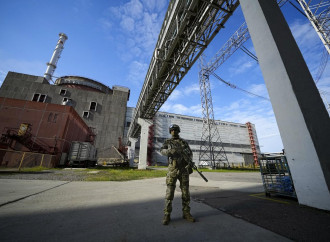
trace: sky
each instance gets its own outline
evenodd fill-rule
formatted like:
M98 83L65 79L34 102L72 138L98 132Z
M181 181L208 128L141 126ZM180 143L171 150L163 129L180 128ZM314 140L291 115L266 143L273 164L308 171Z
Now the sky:
M9 71L17 72L39 76L43 76L46 70L46 63L49 62L59 37L58 33L65 33L68 37L54 73L55 78L67 75L74 75L87 77L100 82L110 87L117 85L128 87L131 91L128 107L135 107L146 75L168 4L170 0L61 0L53 1L47 0L0 0L0 27L1 31L0 46L0 85ZM229 87L211 75L210 79L215 119L225 121L243 123L250 122L255 124L259 143L262 152L279 152L284 148L270 101L246 93ZM269 98L263 77L258 63L252 58L239 49L222 65L215 72L219 77L245 90ZM325 49L320 39L305 16L287 2L281 9L286 19L314 79L316 79L318 71L322 61L322 55ZM202 112L198 78L199 66L197 61L159 111L202 117ZM245 21L240 6L204 52L206 63L210 60L239 27ZM330 69L328 63L321 77L317 82L317 86L325 100L330 103ZM250 52L255 53L252 41L248 40L244 45Z

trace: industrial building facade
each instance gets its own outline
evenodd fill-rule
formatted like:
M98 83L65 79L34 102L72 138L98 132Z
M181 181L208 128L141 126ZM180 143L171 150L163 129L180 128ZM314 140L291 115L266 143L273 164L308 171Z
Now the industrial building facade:
M176 124L180 126L181 131L180 136L187 141L193 152L193 160L195 164L199 164L199 155L200 151L203 122L202 118L163 112L157 112L157 113L153 120L153 124L150 128L149 134L150 144L148 148L148 163L162 165L167 165L167 158L160 153L160 149L166 139L170 138L169 127L172 124ZM255 161L254 156L261 153L256 132L254 125L250 123L244 124L216 120L217 128L219 132L224 150L228 159L229 165L236 164L234 165L242 164L246 165L253 164ZM125 133L127 133L135 108L129 107L127 108ZM138 156L138 145L135 154L135 156Z
M118 147L118 138L123 138L126 108L130 92L128 88L114 85L112 89L98 82L87 78L76 76L67 76L59 78L55 81L55 85L51 85L44 77L28 75L9 71L0 89L0 97L13 99L24 100L28 101L30 106L34 103L54 104L60 106L68 106L73 108L76 114L87 126L94 137L93 142L97 150L97 157L112 157L116 156L116 151L112 150L112 146ZM17 122L12 121L12 128L17 128ZM22 117L20 122L28 122ZM72 127L76 132L80 132L79 129ZM54 117L58 114L54 112ZM79 141L86 141L84 140L76 140Z

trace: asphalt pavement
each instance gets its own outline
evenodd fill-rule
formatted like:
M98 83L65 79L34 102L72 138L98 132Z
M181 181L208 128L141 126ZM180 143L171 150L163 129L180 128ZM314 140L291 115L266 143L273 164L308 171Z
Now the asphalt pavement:
M264 198L260 173L205 173L209 180L207 184L197 174L193 174L190 179L192 200L191 205L192 215L197 219L197 223L191 223L182 219L181 202L181 195L178 183L173 204L172 220L168 226L162 225L164 198L166 187L164 178L159 178L122 182L77 182L33 180L0 179L0 227L1 241L257 241L277 241L302 240L294 234L280 233L276 227L272 229L273 219L269 214L260 213L260 206L281 214L283 209L287 213L293 209L297 213L307 209L315 223L325 220L325 226L329 225L329 213L299 206L296 201L280 198ZM322 233L327 237L327 231ZM321 242L323 237L317 237Z

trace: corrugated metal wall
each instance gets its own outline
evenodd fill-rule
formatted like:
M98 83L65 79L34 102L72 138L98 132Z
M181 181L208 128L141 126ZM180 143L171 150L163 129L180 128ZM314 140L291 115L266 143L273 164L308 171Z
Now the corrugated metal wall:
M160 149L165 139L170 138L169 130L168 129L171 124L176 124L180 126L181 130L180 136L188 142L193 152L193 159L196 164L198 164L199 158L200 145L203 123L201 118L162 112L158 112L154 119L154 144L153 161L159 163L167 163L167 158L160 154ZM245 124L236 123L220 121L216 121L218 129L229 163L238 164L247 163L244 157L248 157L246 153L252 153L248 132L247 128ZM254 125L252 125L256 140L256 144L259 151L260 152L258 141Z

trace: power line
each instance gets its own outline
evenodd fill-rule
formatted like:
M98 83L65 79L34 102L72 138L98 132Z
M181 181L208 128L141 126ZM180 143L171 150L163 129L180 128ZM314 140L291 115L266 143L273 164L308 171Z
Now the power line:
M258 58L250 51L244 46L242 45L240 48L240 49L252 58L258 63L259 63L258 60Z
M227 85L232 88L235 89L239 90L254 96L264 99L268 101L269 101L271 100L267 98L256 94L248 91L236 86L236 85L233 84L224 80L215 73L212 73L213 75L214 76L219 80Z

